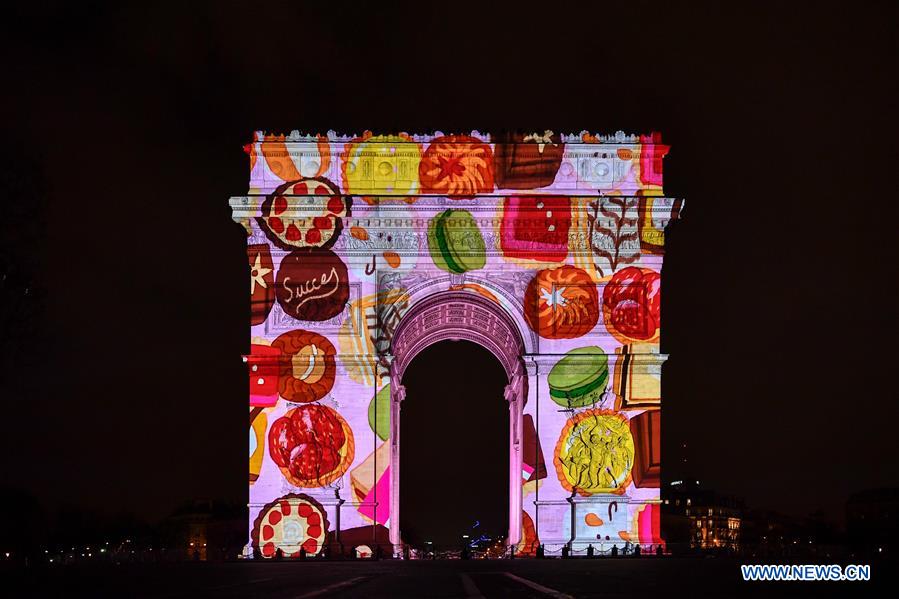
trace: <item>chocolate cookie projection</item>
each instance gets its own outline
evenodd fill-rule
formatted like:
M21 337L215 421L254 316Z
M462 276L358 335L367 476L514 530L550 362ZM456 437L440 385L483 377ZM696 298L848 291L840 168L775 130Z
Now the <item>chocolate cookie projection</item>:
M660 410L648 410L629 420L629 425L635 444L634 464L632 473L635 486L639 488L659 488L661 463L660 456Z
M322 335L302 330L294 330L281 335L272 342L272 347L281 350L282 356L279 383L279 393L286 401L305 403L321 399L330 391L334 384L336 373L336 351L332 343Z
M247 246L247 253L250 269L251 325L257 325L264 322L272 309L275 299L274 268L268 244L253 244Z
M533 189L551 185L560 167L564 151L564 146L559 135L547 130L543 133L500 135L492 136L495 142L494 157L494 178L498 189Z
M349 298L349 280L346 266L337 255L328 250L298 250L292 252L283 258L277 273L276 286L276 299L285 313L298 320L313 321L327 320L341 313Z
M257 218L260 227L272 243L281 248L287 250L315 247L328 248L334 244L342 229L342 217L349 216L351 201L349 197L340 195L337 186L324 177L316 177L291 181L278 186L263 202L261 208L261 216Z

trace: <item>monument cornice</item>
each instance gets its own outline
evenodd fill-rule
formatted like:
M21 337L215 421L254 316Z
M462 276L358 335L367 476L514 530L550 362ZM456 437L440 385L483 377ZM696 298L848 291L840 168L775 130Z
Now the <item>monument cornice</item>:
M287 134L274 134L258 131L254 134L254 143L280 143L290 147L303 145L314 146L322 142L335 143L349 143L358 142L371 137L390 139L389 143L399 145L405 144L410 145L429 143L436 139L454 136L474 137L485 143L501 143L490 132L470 131L436 131L425 134L400 132L390 133L366 131L362 134L343 134L331 130L324 133L309 134L294 130ZM577 133L558 133L551 130L537 131L522 131L504 132L498 136L503 137L510 134L556 136L563 144L592 146L603 145L646 145L661 144L660 138L653 134L629 134L620 130L611 134L598 134L583 130ZM442 139L440 143L452 143Z

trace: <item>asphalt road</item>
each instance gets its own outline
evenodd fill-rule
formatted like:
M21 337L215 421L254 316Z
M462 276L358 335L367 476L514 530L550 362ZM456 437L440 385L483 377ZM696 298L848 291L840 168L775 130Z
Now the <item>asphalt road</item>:
M243 597L302 598L334 597L347 598L491 598L507 597L540 598L595 597L612 598L656 596L715 597L856 597L889 595L897 579L895 565L887 562L873 563L869 582L742 582L739 565L746 562L734 559L665 558L583 560L392 561L368 562L193 563L74 566L1 572L5 590L17 589L12 596L59 597L154 597L167 598L200 597L233 598Z

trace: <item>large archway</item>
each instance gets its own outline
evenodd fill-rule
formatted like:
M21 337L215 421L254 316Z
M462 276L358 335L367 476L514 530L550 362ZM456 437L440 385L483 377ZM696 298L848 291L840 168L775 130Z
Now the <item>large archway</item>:
M508 410L503 398L506 376L501 364L490 352L479 345L463 340L438 342L419 352L406 369L403 383L408 395L402 410L403 443L400 449L403 465L401 477L402 532L404 542L417 546L429 540L436 546L457 546L464 533L473 539L483 534L495 538L507 535L508 517Z
M400 524L400 480L401 404L407 395L402 376L414 357L425 348L444 340L468 340L485 348L497 358L505 370L508 382L503 392L509 406L509 522L507 544L514 545L521 540L521 488L520 475L522 467L521 441L522 411L527 395L527 377L523 363L524 343L520 332L512 319L496 302L469 292L448 291L436 293L416 303L403 316L391 341L390 372L391 376L390 455L390 512L391 516L390 541L398 549L402 543Z

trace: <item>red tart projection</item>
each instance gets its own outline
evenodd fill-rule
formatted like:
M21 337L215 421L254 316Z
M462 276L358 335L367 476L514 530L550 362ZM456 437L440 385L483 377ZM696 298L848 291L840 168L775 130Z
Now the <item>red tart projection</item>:
M559 135L548 129L541 133L495 135L495 174L496 184L499 189L533 189L551 186L561 165L564 152L564 145Z
M289 409L286 414L273 422L268 434L269 452L271 459L280 469L285 479L296 487L320 487L330 484L344 474L353 460L355 448L352 431L346 421L332 408L318 404L308 404Z
M529 284L525 292L524 313L527 323L534 332L547 339L568 339L580 337L586 334L596 326L599 316L599 305L597 287L589 275L582 269L569 265L538 271Z
M250 485L254 484L258 478L260 473L265 453L265 432L267 425L267 415L263 412L253 413L251 408L249 434L249 481Z
M251 314L250 325L256 325L264 323L270 312L275 301L275 271L270 250L268 244L252 244L247 246L247 252L250 269L250 300Z
M262 507L254 521L251 536L254 545L259 548L261 556L268 559L276 557L279 548L284 557L297 558L303 550L309 556L318 555L322 550L328 536L329 523L326 512L322 505L313 498L305 494L289 493Z
M504 199L503 216L500 227L500 244L504 257L546 262L562 262L567 258L569 246L569 232L572 220L570 198L560 196L512 196Z
M261 216L257 219L261 229L272 243L282 249L289 250L313 247L328 248L334 244L342 229L342 218L350 214L351 201L348 197L340 195L336 186L324 177L302 179L285 183L277 187L272 194L268 195L261 206Z
M616 339L625 344L637 342L654 342L658 340L660 329L660 308L661 296L660 291L661 277L658 273L650 269L634 267L628 267L617 272L606 285L603 291L602 308L606 328Z
M313 402L323 398L333 387L336 374L336 351L332 343L325 337L313 332L302 330L296 330L281 334L272 343L272 347L278 350L282 356L278 389L278 393L287 401L301 403Z
M435 138L425 152L419 164L419 177L422 193L469 197L479 193L491 193L494 188L493 163L493 154L489 145L474 137L462 135L451 135Z
M331 319L342 312L349 298L349 278L346 265L336 254L329 250L296 250L284 257L281 262L276 279L276 298L283 311L297 320L320 321Z

